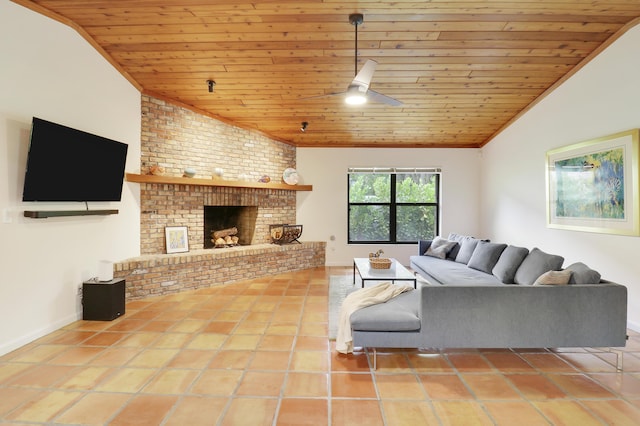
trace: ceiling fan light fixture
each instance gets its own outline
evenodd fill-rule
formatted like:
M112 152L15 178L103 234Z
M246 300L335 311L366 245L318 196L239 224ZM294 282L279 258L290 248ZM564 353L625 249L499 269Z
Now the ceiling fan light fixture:
M348 94L345 99L345 102L349 105L360 105L365 104L367 101L367 97L361 94L355 93L353 94Z
M361 105L367 102L366 91L361 91L358 86L353 85L348 88L345 98L345 103L349 105Z

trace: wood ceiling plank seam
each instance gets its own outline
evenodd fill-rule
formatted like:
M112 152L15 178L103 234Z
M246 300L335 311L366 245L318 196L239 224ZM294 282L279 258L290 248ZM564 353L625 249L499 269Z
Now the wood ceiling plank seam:
M559 31L570 31L575 32L579 31L584 32L612 33L618 30L623 24L612 23L588 22L577 23L571 22L515 22L511 21L506 25L504 31L534 31L538 32Z
M381 49L428 49L480 49L489 47L495 49L526 49L531 47L531 41L508 41L502 40L464 41L461 40L452 42L448 41L426 42L405 41L403 42L381 42ZM553 41L542 41L536 42L536 47L539 49L543 48L548 49L593 49L601 43L595 42L582 42L559 40Z
M595 21L603 23L611 23L623 25L628 22L628 18L625 14L615 15L600 14L596 15L592 14L572 13L527 13L526 11L522 13L463 13L457 14L433 13L417 15L413 14L383 14L367 13L367 23L378 22L384 23L389 22L389 16L395 22L399 21L422 22L445 22L449 21L460 22L480 21L484 22L497 21L522 22L565 22L582 23L586 21Z
M322 22L306 23L280 23L276 26L272 23L244 22L224 24L218 22L206 23L201 22L190 24L159 23L135 25L108 25L96 23L92 26L88 27L93 35L127 35L132 33L142 35L167 34L201 34L205 33L220 34L231 34L235 33L248 35L255 34L272 34L279 37L286 37L290 34L303 34L322 33L324 38L329 34L335 34L342 37L347 37L354 34L344 23L326 23ZM408 26L404 28L398 27L396 31L411 31Z
M580 61L580 58L576 58L562 57L564 58L552 57L543 58L535 57L530 57L526 56L517 56L501 57L497 56L487 57L478 56L473 58L473 63L480 64L516 64L520 63L525 64L535 64L539 63L550 64L574 65ZM429 56L418 59L426 64L469 64L469 58L452 56ZM385 58L386 61L398 64L415 63L417 59L415 55L408 55L406 56L396 56L392 58ZM279 57L274 59L274 63L282 65L289 63L298 63L299 58L293 58ZM313 63L327 63L326 58L313 58ZM376 59L375 57L367 56L368 58ZM345 63L348 57L344 57Z
M568 53L563 49L539 49L535 48L525 49L495 49L491 48L477 49L456 49L444 48L442 49L404 49L400 50L388 49L381 50L363 49L360 54L366 57L396 57L394 56L416 57L427 56L432 57L443 56L447 57L454 56L467 58L481 56L487 57L494 56L519 56L523 57L540 56L549 56L558 58L563 57L583 57L592 51L592 49L571 49ZM339 57L340 52L335 52Z
M332 24L318 22L311 25L307 23L282 23L282 28L274 28L274 24L256 24L247 22L236 24L218 24L214 25L204 24L181 25L167 24L137 25L96 25L86 28L93 36L121 35L125 36L133 34L150 36L172 34L196 35L201 34L230 34L237 33L245 35L256 33L261 34L275 34L283 38L291 34L303 34L323 33L325 37L329 34L346 38L354 34L344 22ZM415 30L421 32L460 31L500 31L510 24L515 26L522 23L502 21L434 22L419 22L417 27L415 22L392 22L393 27L389 28L390 22L381 23L378 30L375 24L367 27L361 34L365 35L369 32L391 32L410 33ZM540 22L535 24L541 26L546 24L551 28L555 25L569 26L590 25L589 23L576 24L571 22L555 23ZM603 23L595 25L608 25Z
M532 31L512 31L484 32L478 31L470 33L456 31L458 32L444 32L440 35L440 39L444 41L461 39L466 40L512 40L533 41L537 42L542 41L584 41L603 42L608 36L600 33L571 31L536 32Z
M214 34L203 32L190 34L176 33L161 34L164 38L180 36L182 41L162 41L151 43L147 34L137 34L137 40L132 39L126 44L133 45L138 45L146 50L165 50L172 47L177 48L181 47L206 49L220 45L231 46L253 43L266 45L270 43L277 45L283 43L297 43L301 45L306 42L319 42L332 43L336 45L349 45L353 48L353 37L340 37L318 33L302 33L298 34L292 33L285 37L279 34L269 33L257 33L253 34L235 33ZM115 34L108 33L94 35L104 40L108 37L126 39L132 34ZM361 37L358 41L376 43L387 35L382 35L378 37ZM426 40L435 40L435 33L429 32L428 34L418 33L416 38L420 37ZM405 33L394 33L389 33L389 39L396 37L400 40L406 39ZM206 36L208 40L201 40ZM189 36L198 36L198 40L194 37Z
M136 12L134 16L130 12L114 15L110 9L108 13L100 14L90 14L74 13L74 21L79 24L88 28L103 26L102 20L109 22L111 26L157 25L165 23L186 25L241 24L257 23L270 24L309 23L321 23L344 24L344 14L283 14L275 13L258 16L247 14L224 14L219 12L208 15L194 16L184 11L158 14ZM387 24L391 17L393 22L427 23L432 22L486 22L499 21L526 22L530 21L545 22L576 22L595 21L603 23L613 23L622 25L628 22L628 16L624 14L597 14L565 13L561 14L525 13L461 13L457 14L437 13L428 13L416 14L406 13L403 9L403 13L395 13L391 14L387 11L380 13L368 12L364 27L368 30L380 24Z
M420 72L456 71L491 71L510 70L549 71L562 73L567 71L572 65L548 64L539 63L529 64L518 64L500 63L476 64L458 63L444 64L422 63L416 63L412 64L403 64L403 73ZM323 66L321 69L316 63L312 66L302 64L275 64L272 69L289 73L309 70L322 72L326 71ZM225 67L228 72L259 72L260 69L253 65L230 65ZM352 71L353 64L339 64L331 68L335 71L339 71L343 72ZM384 62L384 64L379 64L376 72L387 70L393 72L397 65ZM162 76L164 73L152 73L147 77Z

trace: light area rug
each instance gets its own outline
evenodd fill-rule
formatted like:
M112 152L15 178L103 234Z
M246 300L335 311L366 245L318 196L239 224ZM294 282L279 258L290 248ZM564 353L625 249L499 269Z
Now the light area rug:
M356 290L361 288L362 284L360 279L356 277L356 283L354 284L352 275L336 275L329 278L328 321L328 334L330 340L335 340L337 336L337 332L341 305L347 295Z

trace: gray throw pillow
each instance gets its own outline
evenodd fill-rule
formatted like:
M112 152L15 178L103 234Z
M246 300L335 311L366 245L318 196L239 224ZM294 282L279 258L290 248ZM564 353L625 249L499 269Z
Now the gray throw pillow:
M450 233L447 239L450 241L454 241L456 243L453 247L449 252L447 256L447 259L451 260L455 260L459 252L461 245L461 243L465 237L465 236L454 233Z
M477 245L467 265L470 268L482 271L488 274L492 274L492 270L506 246L506 244L485 242L486 241L480 241Z
M516 284L531 285L535 282L536 279L546 272L552 270L560 270L564 261L563 256L549 254L544 252L537 248L533 248L524 260L516 272L514 280Z
M524 259L530 251L526 248L509 245L505 249L500 256L492 271L493 275L497 277L502 283L509 284L513 284L516 272Z
M454 261L455 261L456 258L461 246L459 242L453 241L454 244L450 251L448 253L446 258L449 260Z
M599 283L601 278L601 274L595 270L591 269L583 263L577 262L567 267L566 270L573 272L568 284L595 284Z
M435 258L445 259L447 255L456 243L455 241L450 241L446 239L439 237L435 237L435 238L430 245L424 254L428 256L437 257Z
M543 274L538 278L536 280L532 285L564 285L568 284L572 274L572 272L568 270L563 270L561 271L548 271Z
M468 263L477 245L480 240L472 237L467 237L462 240L460 249L455 259L456 262L466 264Z

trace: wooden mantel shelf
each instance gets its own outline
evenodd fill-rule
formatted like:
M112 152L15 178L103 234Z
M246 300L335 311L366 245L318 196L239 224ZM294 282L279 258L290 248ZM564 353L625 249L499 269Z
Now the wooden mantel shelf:
M143 175L131 173L126 173L126 180L130 182L160 184L175 184L188 185L211 186L227 187L271 189L301 191L312 191L312 185L290 185L283 183L275 183L271 182L267 183L258 182L238 181L218 179L189 178L185 177L160 176L154 175Z

